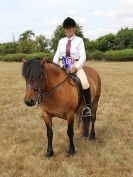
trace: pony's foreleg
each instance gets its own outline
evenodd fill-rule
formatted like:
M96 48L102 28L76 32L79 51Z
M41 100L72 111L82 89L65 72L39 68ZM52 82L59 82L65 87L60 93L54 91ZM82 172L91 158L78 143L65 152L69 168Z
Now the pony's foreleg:
M69 114L67 115L68 127L67 132L69 139L69 144L70 142L68 153L70 155L74 155L76 151L75 150L74 141L73 143L74 132L73 128L74 122L74 113Z
M45 153L45 157L50 157L54 155L52 154L54 154L52 145L53 133L52 126L50 126L46 124L47 129L47 133L48 143L47 152Z
M46 125L47 131L48 144L47 148L47 152L45 153L45 157L52 157L54 153L53 150L52 143L53 137L52 122L52 117L50 117L46 115L45 114L44 119Z

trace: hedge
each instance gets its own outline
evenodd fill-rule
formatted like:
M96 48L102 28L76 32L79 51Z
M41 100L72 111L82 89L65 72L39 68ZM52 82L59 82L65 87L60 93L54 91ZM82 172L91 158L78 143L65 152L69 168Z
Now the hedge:
M123 50L111 50L106 52L98 51L88 52L90 51L85 52L87 53L87 60L97 60L102 61L100 60L111 61L133 61L133 49L125 49ZM25 54L24 53L8 54L4 56L0 56L0 61L10 61L8 62L15 61L22 61L22 59L26 59L28 60L34 58L42 59L43 58L47 56L48 56L48 58L52 60L54 55L54 53L46 53L40 52L42 53Z
M31 59L35 58L40 59L44 58L44 57L48 56L49 59L52 59L53 58L53 54L51 53L44 53L42 52L40 53L27 54L23 53L9 54L8 54L4 56L0 56L0 61L6 61L10 62L14 61L18 62L23 60L24 59L28 60Z
M107 61L133 61L133 49L126 49L122 50L118 50L108 51L104 53L104 59Z
M87 60L97 60L112 61L133 61L133 49L126 49L122 50L110 50L105 52L99 51L95 51L91 52L87 51Z
M87 60L102 60L104 57L104 52L100 51L94 51L92 52L88 52L86 53L87 57Z

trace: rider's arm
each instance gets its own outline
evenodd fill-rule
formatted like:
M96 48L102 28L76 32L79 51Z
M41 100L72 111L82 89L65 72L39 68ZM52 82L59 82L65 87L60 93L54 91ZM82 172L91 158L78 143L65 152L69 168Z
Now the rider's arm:
M79 60L75 66L77 69L81 68L86 60L86 56L84 44L82 37L79 45Z
M57 64L59 63L59 59L61 54L61 49L60 51L61 45L60 43L62 42L59 41L57 49L55 55L53 59L53 62Z

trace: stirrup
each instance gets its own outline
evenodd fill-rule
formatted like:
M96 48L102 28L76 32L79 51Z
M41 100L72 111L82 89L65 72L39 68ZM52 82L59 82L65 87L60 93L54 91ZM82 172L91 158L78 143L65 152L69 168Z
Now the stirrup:
M88 117L89 115L89 118L92 114L91 113L91 108L87 106L87 107L84 108L82 114L83 117Z

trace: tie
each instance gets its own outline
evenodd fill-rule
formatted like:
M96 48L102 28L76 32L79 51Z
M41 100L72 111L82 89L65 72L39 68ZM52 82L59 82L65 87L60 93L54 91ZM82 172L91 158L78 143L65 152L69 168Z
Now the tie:
M67 44L66 45L66 58L69 57L70 57L70 52L71 44L71 40L68 40Z

